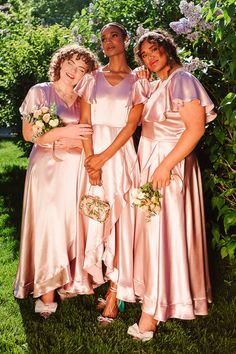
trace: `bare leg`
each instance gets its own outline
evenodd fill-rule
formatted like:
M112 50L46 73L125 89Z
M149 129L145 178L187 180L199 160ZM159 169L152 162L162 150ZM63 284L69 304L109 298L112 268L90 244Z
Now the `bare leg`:
M46 304L55 302L54 301L54 298L55 294L54 290L52 291L47 293L41 296L41 300Z
M116 290L117 288L115 283L110 282L110 286L108 292L108 294L106 298L106 305L102 314L102 316L112 318L116 318L118 314L118 308L116 294Z
M142 313L141 317L139 321L139 331L142 333L149 331L153 331L154 332L156 331L156 327L158 323L158 321L153 318L154 317L142 311Z

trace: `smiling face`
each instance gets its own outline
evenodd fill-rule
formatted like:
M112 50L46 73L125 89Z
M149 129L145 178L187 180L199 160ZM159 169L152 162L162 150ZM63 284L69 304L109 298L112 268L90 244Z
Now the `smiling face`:
M60 69L60 79L73 86L77 84L78 82L88 70L88 66L83 59L83 57L79 57L81 58L77 60L78 54L74 54L71 58L65 59L62 63Z
M142 44L140 50L141 58L143 62L151 72L155 72L157 73L159 77L161 77L169 70L168 59L169 59L167 54L165 48L159 44L145 40Z
M107 27L102 31L101 36L101 42L102 48L105 54L109 57L120 54L124 53L125 49L125 40L123 35L121 31L118 27L112 25Z

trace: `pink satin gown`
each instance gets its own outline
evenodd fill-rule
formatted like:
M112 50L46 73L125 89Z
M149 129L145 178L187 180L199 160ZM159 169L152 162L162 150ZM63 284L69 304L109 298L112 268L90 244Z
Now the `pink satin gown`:
M75 257L78 257L76 245L79 236L78 231L78 182L80 171L84 168L81 159L81 149L71 149L70 152L58 149L53 153L52 144L40 145L35 144L30 155L28 169L26 175L23 208L21 238L20 259L14 289L14 295L18 298L25 298L28 294L32 293L34 297L38 297L52 290L74 284ZM80 116L80 106L78 98L69 108L56 93L51 83L43 83L35 86L30 89L20 109L22 115L32 112L33 107L46 106L56 102L58 113L65 125L69 123L78 124ZM76 289L81 293L92 293L87 273L81 268L80 279L84 279L80 283L77 275Z
M139 178L139 171L136 154L132 138L130 138L124 146L109 160L105 164L102 169L103 188L99 187L90 187L88 176L85 170L80 171L80 184L85 193L96 195L109 202L111 209L110 216L104 225L85 216L80 215L80 232L87 238L85 254L84 268L90 275L94 287L101 285L104 281L102 269L102 260L106 266L105 280L110 279L117 284L117 298L126 301L135 302L135 296L133 286L133 256L135 217L135 211L130 205L130 194L133 188L137 186ZM97 154L105 150L114 140L127 122L128 114L132 106L146 101L145 89L132 73L128 75L118 84L113 86L106 80L103 71L99 70L91 75L85 75L76 87L76 92L91 104L91 114L93 130L93 139L94 153Z
M196 315L206 315L208 311L207 303L211 301L211 289L209 276L207 250L205 233L204 212L201 177L198 163L194 151L172 169L173 178L169 186L161 189L161 210L159 215L152 217L150 222L145 222L145 215L143 211L137 209L137 218L134 257L134 279L136 295L143 299L142 310L160 321L165 321L169 318L194 319ZM141 185L149 181L155 169L176 145L185 129L185 126L178 111L184 103L197 99L205 109L207 122L213 120L216 115L213 111L213 105L205 90L197 79L189 73L180 68L170 75L169 81L160 83L158 89L158 82L154 83L152 94L145 106L142 119L142 133L138 153L141 171Z

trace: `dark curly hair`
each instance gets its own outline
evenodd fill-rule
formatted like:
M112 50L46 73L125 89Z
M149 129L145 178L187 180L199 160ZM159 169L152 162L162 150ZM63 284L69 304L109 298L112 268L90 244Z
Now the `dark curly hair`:
M161 29L156 29L158 30L149 31L142 35L138 40L134 48L135 59L139 64L143 64L142 58L141 55L141 47L144 42L144 41L148 41L149 43L156 44L162 46L165 50L170 60L175 61L177 64L182 65L179 57L177 51L177 46L174 41L174 40L170 34L166 31Z
M116 22L111 22L103 26L100 32L101 32L102 35L102 33L105 29L111 26L116 27L120 30L121 33L124 40L125 40L126 37L128 37L128 35L127 31L124 26Z
M77 44L71 44L73 45L68 45L64 46L56 51L52 57L49 67L49 69L48 73L49 77L52 82L59 80L60 76L60 71L62 62L64 61L72 58L74 54L78 54L77 55L76 59L82 59L88 66L88 70L89 72L94 70L98 68L99 64L97 56L89 50Z

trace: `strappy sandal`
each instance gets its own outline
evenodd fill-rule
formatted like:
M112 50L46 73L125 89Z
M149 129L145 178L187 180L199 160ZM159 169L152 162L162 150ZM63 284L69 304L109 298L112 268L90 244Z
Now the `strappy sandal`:
M62 288L58 289L57 288L57 292L60 297L60 300L63 301L66 299L76 297L77 295L76 293L72 293L68 292Z
M155 332L153 331L148 331L141 333L139 330L138 324L136 322L135 324L129 327L127 333L133 337L134 339L139 340L145 342L151 340L153 337Z
M97 308L98 310L103 309L105 308L106 304L106 300L108 296L110 293L110 287L109 287L105 295L105 299L100 297L98 299Z
M117 301L113 302L112 301L112 305L109 305L109 299L111 296L115 296L112 294L116 294L116 288L115 288L111 286L109 289L109 292L107 296L107 300L105 306L107 306L107 305L111 307L108 307L108 311L105 310L107 310L105 307L103 313L103 314L97 318L101 325L104 326L108 325L109 324L116 319L117 316L119 311L117 303ZM109 312L110 316L106 316L105 317L104 312Z
M44 303L41 299L37 299L35 303L35 313L39 313L40 315L41 316L46 319L47 318L51 315L51 314L56 312L57 306L58 304L56 302L50 303Z

